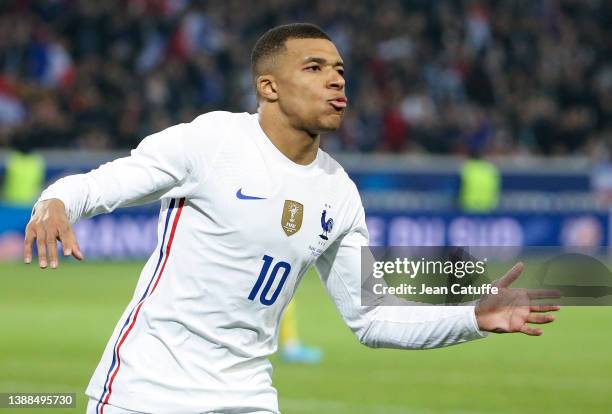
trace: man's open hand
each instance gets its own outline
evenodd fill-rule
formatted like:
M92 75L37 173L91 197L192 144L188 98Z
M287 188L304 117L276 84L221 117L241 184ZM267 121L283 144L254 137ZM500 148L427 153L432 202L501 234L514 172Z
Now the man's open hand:
M532 304L532 299L557 298L561 295L558 291L510 288L510 284L516 280L523 270L523 263L518 263L503 276L492 284L498 288L498 293L485 296L478 302L475 311L480 330L498 333L506 333L521 332L527 335L538 336L542 334L542 329L532 327L527 324L545 324L554 321L554 315L545 312L556 311L561 307L554 305L542 305Z
M36 206L35 211L27 226L25 231L24 254L24 262L29 264L32 261L33 247L35 241L37 246L39 266L45 269L49 263L51 268L56 268L58 264L57 241L61 241L63 249L64 256L72 256L79 260L83 260L83 255L81 252L65 211L64 203L58 199L52 199L39 202Z

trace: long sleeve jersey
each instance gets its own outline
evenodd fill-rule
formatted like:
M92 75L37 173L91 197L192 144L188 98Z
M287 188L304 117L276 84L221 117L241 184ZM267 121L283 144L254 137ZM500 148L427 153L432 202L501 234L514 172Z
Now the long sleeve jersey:
M371 347L427 348L451 345L482 337L477 325L473 307L361 306L361 248L369 243L364 211L356 186L337 162L319 148L315 161L308 165L295 164L278 150L261 129L258 114L212 112L146 137L130 156L112 161L91 172L62 178L43 192L40 200L56 198L64 202L70 222L119 208L161 200L157 247L142 269L133 297L118 322L85 393L98 401L97 413L103 414L106 404L143 412L166 413L243 412L278 412L277 394L271 380L272 367L267 357L276 351L280 318L306 271L313 265L345 322L360 341Z

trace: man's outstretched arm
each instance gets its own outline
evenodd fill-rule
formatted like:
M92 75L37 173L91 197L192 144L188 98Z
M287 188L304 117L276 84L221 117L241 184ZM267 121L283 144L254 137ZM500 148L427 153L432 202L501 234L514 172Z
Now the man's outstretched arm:
M485 297L472 306L407 306L408 303L398 298L394 305L362 305L361 247L368 245L368 235L362 210L353 230L337 241L317 260L316 268L331 297L347 324L363 344L372 347L422 349L453 345L484 337L488 333L521 332L528 335L541 335L541 330L527 325L551 323L555 316L545 313L558 310L559 306L541 305L531 305L531 299L557 297L559 292L539 290L512 289L508 286L519 276L522 270L522 264L516 265L494 284L500 289L498 294ZM370 303L374 304L378 301L374 297Z
M372 348L425 349L453 345L485 337L486 333L478 328L474 306L409 306L409 303L401 299L377 297L373 294L369 295L367 304L362 304L362 289L366 289L367 295L371 292L362 284L361 269L361 246L368 245L363 233L359 232L346 235L329 248L316 262L316 268L330 296L346 323L361 343Z
M25 231L26 235L24 245L24 263L32 263L33 247L36 243L40 268L58 267L57 241L62 241L63 255L71 255L80 260L83 256L71 226L80 218L110 212L119 207L143 204L165 198L188 197L197 185L193 170L201 173L203 169L197 157L197 134L192 124L180 124L145 138L130 156L107 163L88 173L69 176L60 179L45 190L34 207L34 211Z

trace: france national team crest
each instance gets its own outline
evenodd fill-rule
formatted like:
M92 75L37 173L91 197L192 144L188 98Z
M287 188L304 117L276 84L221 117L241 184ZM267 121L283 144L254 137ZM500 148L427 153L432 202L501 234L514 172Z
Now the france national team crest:
M298 202L290 200L285 200L281 222L282 227L287 236L291 236L300 230L302 224L303 214L304 208L302 204Z
M319 236L320 238L324 240L328 240L328 238L327 234L332 231L333 225L334 222L332 218L328 218L327 215L327 210L323 209L321 217L321 224L323 231Z

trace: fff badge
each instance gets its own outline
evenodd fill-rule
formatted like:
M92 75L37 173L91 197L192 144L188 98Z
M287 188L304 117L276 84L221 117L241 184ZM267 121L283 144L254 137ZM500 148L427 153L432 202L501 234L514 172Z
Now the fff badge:
M302 224L303 214L304 209L302 204L298 202L290 200L285 200L281 222L282 227L287 236L291 236L300 230Z

